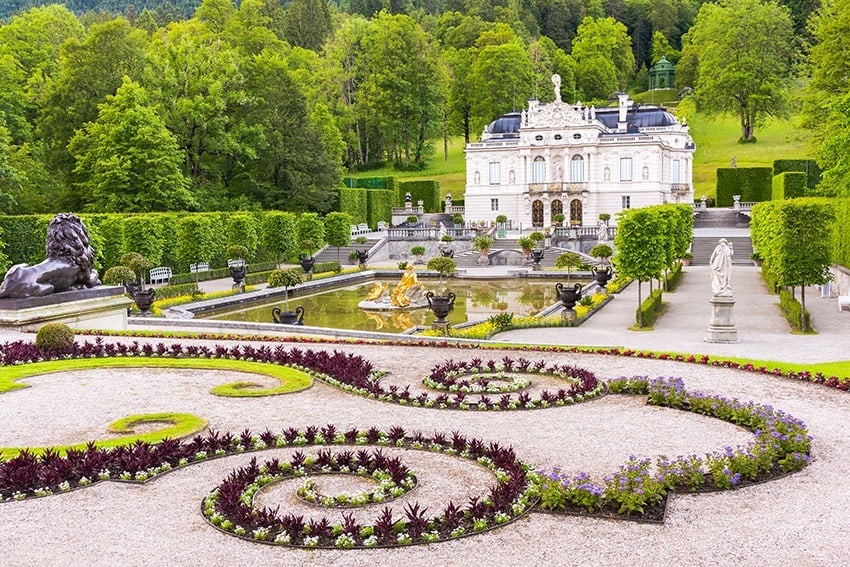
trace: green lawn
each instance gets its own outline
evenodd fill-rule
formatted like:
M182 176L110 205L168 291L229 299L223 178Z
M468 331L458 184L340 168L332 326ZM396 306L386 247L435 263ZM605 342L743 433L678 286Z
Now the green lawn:
M756 129L757 144L738 144L740 128L737 117L727 116L711 118L699 113L689 123L697 147L694 159L694 193L696 199L704 195L711 198L715 196L717 167L730 167L731 157L735 156L738 167L771 166L776 159L801 159L811 157L808 152L809 132L800 127L800 118L796 116L789 120L771 120ZM443 199L448 192L457 200L462 198L465 190L465 162L463 137L450 138L448 160L444 156L442 139L435 142L436 152L425 171L398 171L392 165L351 175L355 178L393 176L406 180L432 179L439 182ZM646 92L635 96L649 102ZM663 92L659 97L666 98Z
M716 184L716 168L721 167L730 167L732 155L736 157L737 167L772 166L775 159L802 159L810 157L808 150L809 132L800 127L800 118L796 116L789 120L772 120L754 130L757 142L753 144L737 144L740 134L740 126L737 117L728 116L712 118L698 113L689 124L696 146L693 175L696 200L703 195L711 198L715 196Z

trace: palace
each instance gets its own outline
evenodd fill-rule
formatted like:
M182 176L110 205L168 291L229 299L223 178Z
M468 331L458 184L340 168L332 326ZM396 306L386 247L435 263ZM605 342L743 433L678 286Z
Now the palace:
M695 145L687 127L662 107L636 104L625 93L618 93L618 107L599 109L561 102L559 76L554 74L555 101L545 104L533 99L526 110L505 114L486 126L480 141L466 145L466 165L465 218L470 221L491 221L503 214L515 225L542 227L551 225L555 216L562 213L570 225L596 226L599 214L606 213L613 219L620 210L666 203L693 203L692 168Z

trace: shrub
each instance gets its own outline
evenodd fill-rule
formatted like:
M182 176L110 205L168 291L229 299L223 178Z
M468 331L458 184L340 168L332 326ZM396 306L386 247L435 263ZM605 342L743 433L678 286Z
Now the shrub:
M232 245L227 248L227 254L230 259L245 259L248 254L248 247L241 245Z
M613 255L613 249L609 245L601 243L593 246L589 251L589 255L595 258L603 259L603 261L609 258Z
M411 254L415 255L416 256L420 256L424 255L426 250L424 246L420 245L416 245L411 248Z
M565 219L565 215L561 213L556 213L552 218L553 222L557 224L562 224Z
M56 354L71 352L74 342L74 331L68 326L61 323L47 323L39 328L36 335L35 344L40 351Z
M441 241L444 242L452 242L454 241L454 237L448 234L446 234L441 237Z
M440 274L441 278L450 276L457 269L457 263L451 258L440 256L429 259L426 266L428 270L432 270L437 272Z
M269 287L281 287L288 288L302 283L301 270L294 268L283 270L274 270L268 277L268 283Z
M464 222L463 216L458 213L453 215L453 223L459 225L463 224Z
M493 239L486 235L482 235L476 237L473 242L473 248L476 250L488 250L492 247L493 243Z
M508 220L507 216L503 214L499 214L495 219L497 223L506 223Z
M543 241L546 237L544 233L539 231L534 231L527 236L536 243Z
M525 251L530 251L535 247L536 243L532 238L528 237L520 237L517 242L520 248Z
M649 297L642 302L639 308L640 313L636 314L636 320L641 322L643 327L652 327L657 318L660 313L662 306L662 293L660 289L657 289L652 291Z
M103 274L102 281L105 285L123 285L129 282L136 281L136 275L133 270L126 266L116 266L111 268L110 268Z
M418 222L418 217L414 215L411 215L407 217L406 221L409 223L414 224Z
M780 301L779 305L783 315L787 320L792 329L799 331L801 330L801 318L802 304L796 299L795 299L789 291L785 289L781 289L779 293ZM809 324L810 318L810 313L806 310L805 317L806 329L812 330Z

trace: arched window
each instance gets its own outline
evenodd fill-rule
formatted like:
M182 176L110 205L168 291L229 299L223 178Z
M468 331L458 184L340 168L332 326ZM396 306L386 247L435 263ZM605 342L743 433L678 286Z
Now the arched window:
M533 164L532 179L532 183L541 184L546 182L546 164L545 159L541 156L539 156L534 159Z
M570 204L570 225L582 225L582 202L578 199L573 199Z
M585 181L584 176L584 161L581 155L575 155L571 160L571 166L570 181L573 183L581 183Z

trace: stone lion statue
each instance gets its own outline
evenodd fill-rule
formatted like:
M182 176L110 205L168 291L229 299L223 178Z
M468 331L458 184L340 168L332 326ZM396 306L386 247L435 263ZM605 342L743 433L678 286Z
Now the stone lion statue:
M82 221L71 213L59 213L50 221L46 235L46 259L40 263L32 266L25 264L14 265L7 273L0 287L0 298L22 298L48 295L75 289L91 288L100 285L97 272L93 267L94 252L86 229Z

